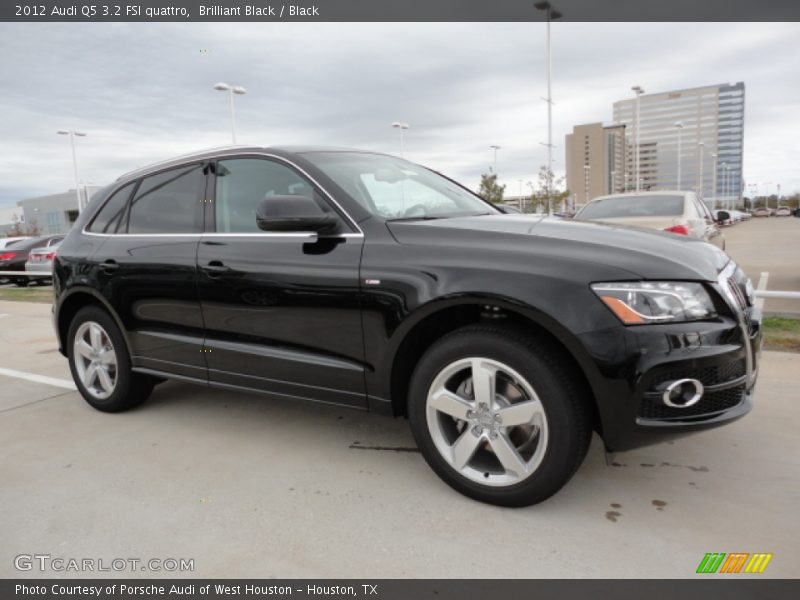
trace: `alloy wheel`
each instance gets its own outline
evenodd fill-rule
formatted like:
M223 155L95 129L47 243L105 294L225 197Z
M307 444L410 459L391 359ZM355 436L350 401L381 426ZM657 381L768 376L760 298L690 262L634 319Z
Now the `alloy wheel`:
M481 357L470 357L453 362L440 371L429 388L426 407L427 426L435 447L447 463L463 476L479 484L500 487L517 484L534 474L540 466L548 446L548 427L546 414L542 403L530 383L509 366L498 361Z
M108 334L102 326L93 321L86 321L80 325L74 337L73 350L74 361L77 374L85 389L96 399L103 400L111 396L116 386L117 378L117 356L112 342Z

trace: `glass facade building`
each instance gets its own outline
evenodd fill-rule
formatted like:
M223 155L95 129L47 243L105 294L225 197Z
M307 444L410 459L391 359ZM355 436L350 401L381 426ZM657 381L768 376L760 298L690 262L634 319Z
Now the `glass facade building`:
M644 94L639 97L639 168L640 190L692 190L698 192L709 205L723 205L737 202L741 196L743 183L742 174L745 87L743 82L732 84L722 84L654 94ZM636 150L636 97L614 102L613 109L614 124L625 125L627 150L624 186L626 190L636 190L635 158Z

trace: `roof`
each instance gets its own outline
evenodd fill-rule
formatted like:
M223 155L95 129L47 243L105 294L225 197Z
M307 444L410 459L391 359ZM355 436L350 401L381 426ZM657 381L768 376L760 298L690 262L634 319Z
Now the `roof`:
M301 154L315 152L352 152L381 154L373 151L349 148L306 145L272 146L268 147L247 145L229 145L227 146L216 147L178 156L141 167L123 174L115 181L120 182L138 177L154 171L196 160L209 159L226 152L257 152L274 151L295 154Z

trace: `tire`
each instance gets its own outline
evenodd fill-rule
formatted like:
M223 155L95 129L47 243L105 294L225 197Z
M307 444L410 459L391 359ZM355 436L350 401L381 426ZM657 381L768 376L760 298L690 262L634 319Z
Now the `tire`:
M592 433L591 418L586 395L559 349L507 326L490 324L464 327L443 337L425 352L414 371L409 391L409 417L414 437L426 461L443 481L466 496L486 503L511 507L529 506L544 501L563 487L580 466L587 452ZM495 395L490 405L479 400L492 397L486 384L482 394L474 382L481 379L494 382ZM495 376L489 380L486 374L493 371Z
M17 278L12 280L15 285L19 287L27 287L29 283L28 279L26 278Z
M113 413L130 409L142 403L153 392L154 380L148 376L132 372L130 358L123 335L113 318L103 309L95 305L82 308L75 316L70 325L67 338L67 348L69 364L73 379L80 393L91 406L100 411ZM94 366L94 376L89 377L92 363ZM99 343L95 344L95 334L99 334ZM100 371L106 372L103 378Z

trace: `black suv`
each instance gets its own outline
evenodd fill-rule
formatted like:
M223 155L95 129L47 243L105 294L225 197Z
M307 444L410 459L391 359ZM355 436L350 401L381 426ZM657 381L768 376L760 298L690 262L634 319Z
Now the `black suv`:
M628 449L729 422L749 412L760 344L760 317L753 305L751 283L724 252L706 243L681 236L617 226L505 214L460 185L429 169L387 155L339 149L236 147L194 154L127 174L95 196L61 246L54 265L56 330L79 391L94 408L114 413L142 403L158 382L168 377L234 390L255 390L286 398L325 402L409 418L417 444L428 463L446 483L468 496L495 504L517 506L540 502L562 488L583 461L594 429L610 451Z

